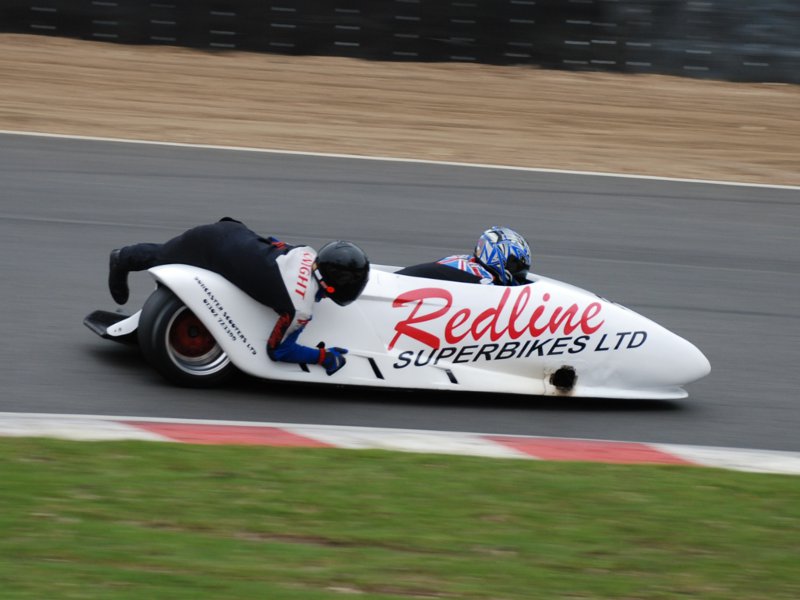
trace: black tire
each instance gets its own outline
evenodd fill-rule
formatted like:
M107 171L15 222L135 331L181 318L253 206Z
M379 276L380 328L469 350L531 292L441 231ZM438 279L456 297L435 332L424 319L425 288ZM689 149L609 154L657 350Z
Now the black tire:
M148 363L170 382L181 386L198 388L211 387L221 384L237 371L229 358L198 318L167 287L159 286L147 300L143 306L138 325L138 337L141 350Z

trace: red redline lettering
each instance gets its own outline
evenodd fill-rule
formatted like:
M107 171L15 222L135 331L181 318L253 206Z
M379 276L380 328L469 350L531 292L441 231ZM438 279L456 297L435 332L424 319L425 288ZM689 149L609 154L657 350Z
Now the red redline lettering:
M408 317L395 325L395 334L388 347L390 351L403 334L435 349L439 349L440 343L439 337L414 326L416 324L435 319L448 312L452 304L452 296L448 291L440 288L423 288L416 290L412 290L397 297L393 303L393 307L400 307L410 302L417 302ZM422 307L426 298L439 298L445 300L446 305L427 314L416 316Z
M476 342L488 331L490 331L490 340L495 341L501 337L509 327L505 328L499 332L496 331L497 320L505 305L510 294L510 288L506 288L497 307L488 309L476 317L470 329ZM479 330L479 326L485 319L490 319L483 330Z
M556 307L550 319L548 327L551 333L555 333L563 323L563 330L566 335L568 335L577 327L579 323L573 323L572 318L578 313L578 306L573 304L561 314L563 307Z
M487 308L475 316L469 308L458 308L448 319L448 314L453 305L452 293L442 288L421 288L402 293L394 301L392 307L397 308L412 304L410 312L406 318L397 322L394 328L395 333L388 347L390 351L404 335L434 349L439 349L442 341L438 334L422 327L421 323L430 322L428 328L438 329L435 322L439 319L447 319L443 326L443 337L447 344L456 344L468 337L478 341L487 335L493 343L506 336L516 340L528 334L535 339L546 333L555 334L560 331L567 337L579 328L583 334L590 335L602 327L606 320L598 318L602 310L601 302L591 302L582 310L576 302L566 306L554 305L550 313L551 293L543 293L541 302L535 306L526 323L525 313L531 297L530 287L524 287L517 295L510 311L505 317L503 313L514 290L506 288L496 306ZM445 305L437 307L425 306L425 301L430 299L444 300Z
M450 344L455 344L462 340L470 331L469 327L465 330L463 334L457 334L454 330L468 320L471 314L469 309L464 308L457 311L447 323L445 327L445 340Z
M598 330L605 322L605 320L601 320L597 325L593 326L590 325L589 321L600 313L602 308L601 304L597 302L591 302L584 310L581 319L580 325L583 332L587 334L591 334Z
M509 321L508 331L511 338L513 339L517 339L523 335L527 328L527 326L522 329L515 329L515 323L521 315L526 307L530 297L530 291L529 287L525 287L517 298L512 309Z
M536 321L544 312L546 308L544 304L540 304L534 311L529 322L529 328L533 337L538 337L547 330L548 326L546 325L540 328L536 327ZM547 302L550 298L550 294L546 292L543 296L543 302Z

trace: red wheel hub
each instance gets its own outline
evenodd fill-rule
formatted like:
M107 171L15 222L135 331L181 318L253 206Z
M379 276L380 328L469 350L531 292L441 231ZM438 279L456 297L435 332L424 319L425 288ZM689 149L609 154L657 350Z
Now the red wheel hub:
M216 341L197 317L187 310L176 317L169 333L169 342L176 352L184 356L194 358L200 357L210 352L216 345Z

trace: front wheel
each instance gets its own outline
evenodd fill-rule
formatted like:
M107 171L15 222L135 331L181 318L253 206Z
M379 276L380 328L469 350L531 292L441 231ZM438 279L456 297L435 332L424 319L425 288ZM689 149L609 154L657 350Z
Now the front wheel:
M142 352L148 363L170 382L186 387L212 387L228 379L236 370L230 359L200 320L167 287L159 286L143 305L138 327L138 337Z

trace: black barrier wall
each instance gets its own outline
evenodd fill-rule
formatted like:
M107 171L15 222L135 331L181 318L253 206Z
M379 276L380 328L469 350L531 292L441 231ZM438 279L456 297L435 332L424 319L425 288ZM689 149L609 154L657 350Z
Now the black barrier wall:
M464 61L495 64L524 64L548 68L654 73L748 81L800 83L800 0L265 0L0 0L0 31L73 37L82 39L135 44L166 44L199 48L313 55L334 55L379 60L434 61Z

